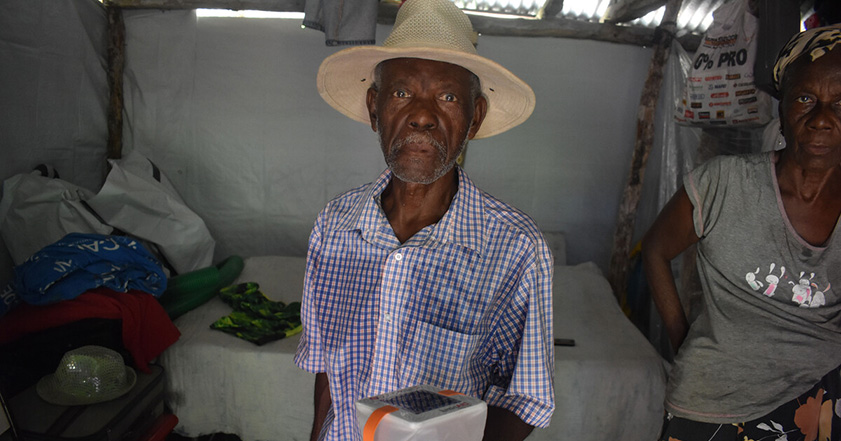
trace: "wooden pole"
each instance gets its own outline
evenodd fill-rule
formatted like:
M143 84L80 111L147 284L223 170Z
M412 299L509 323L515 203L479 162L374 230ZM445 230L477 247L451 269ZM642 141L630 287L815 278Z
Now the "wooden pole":
M630 171L619 209L617 224L614 236L614 242L609 269L609 281L621 306L625 303L630 259L631 244L637 210L640 198L646 164L654 138L655 111L663 78L663 70L676 27L676 21L682 0L668 0L655 42L655 48L643 90L637 116L637 130Z
M120 159L122 154L123 95L123 76L125 57L125 26L121 8L107 3L106 8L108 20L108 44L107 51L109 98L107 117L108 137L106 155L107 159Z

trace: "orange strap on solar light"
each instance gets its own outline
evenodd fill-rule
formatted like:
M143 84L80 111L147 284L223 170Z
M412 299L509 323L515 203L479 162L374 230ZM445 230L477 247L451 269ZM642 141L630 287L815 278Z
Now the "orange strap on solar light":
M452 390L442 390L438 392L438 393L445 396L460 395L464 395L460 393Z
M363 430L363 441L374 441L374 437L377 426L384 417L390 413L399 410L397 407L387 405L374 410L365 423Z

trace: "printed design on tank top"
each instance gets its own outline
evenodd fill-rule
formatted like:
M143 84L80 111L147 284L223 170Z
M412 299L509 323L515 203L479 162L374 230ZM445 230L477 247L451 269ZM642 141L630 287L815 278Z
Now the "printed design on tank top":
M791 280L791 273L787 274L785 266L780 266L778 271L775 271L776 263L771 263L767 274L762 281L761 267L757 267L755 271L745 273L745 279L749 287L754 291L760 292L767 297L773 297L776 293L791 292L791 301L802 307L819 307L826 304L826 297L832 285L828 282L822 284L821 277L815 278L815 273L800 272L796 280Z

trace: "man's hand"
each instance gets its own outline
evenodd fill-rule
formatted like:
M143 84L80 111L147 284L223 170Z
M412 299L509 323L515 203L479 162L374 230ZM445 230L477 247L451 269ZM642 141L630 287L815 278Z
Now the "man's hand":
M527 424L512 412L498 407L488 406L488 412L483 441L522 441L531 433L534 427Z

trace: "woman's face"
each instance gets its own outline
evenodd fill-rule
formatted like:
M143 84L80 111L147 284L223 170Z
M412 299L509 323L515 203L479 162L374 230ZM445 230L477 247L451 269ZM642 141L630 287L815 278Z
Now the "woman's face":
M841 46L810 63L809 55L802 57L789 68L782 86L783 94L780 104L781 123L789 155L803 168L815 170L827 170L841 164Z

